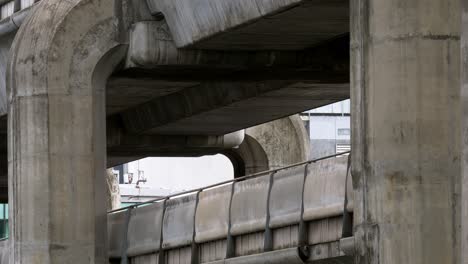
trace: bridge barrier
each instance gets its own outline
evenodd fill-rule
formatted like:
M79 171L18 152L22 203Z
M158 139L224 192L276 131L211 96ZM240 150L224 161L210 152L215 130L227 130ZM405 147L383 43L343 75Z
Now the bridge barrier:
M332 160L328 159L317 163L313 163L308 166L308 175L318 171L320 172L320 177L312 175L306 179L304 195L304 220L309 221L328 217L337 216L343 214L345 190L345 188L350 188L349 194L352 194L351 176L348 178L348 182L346 184L344 178L347 168L347 161L343 159ZM348 205L348 209L352 211L352 202ZM352 195L348 198L352 201Z
M151 201L127 208L109 212L109 253L111 258L116 259L120 258L121 263L144 264L150 263L173 264L188 263L192 264L211 263L307 263L317 260L331 258L338 263L344 263L349 260L343 251L352 252L352 239L346 239L346 249L340 247L340 241L343 237L346 224L344 206L346 187L348 194L348 210L352 212L352 200L351 177L347 177L347 159L343 157L303 163L277 170L252 175L194 190L188 191L158 200Z
M121 211L116 213L108 214L107 220L108 218L108 227L107 225L108 231L107 233L108 237L108 254L111 259L117 258L121 258L123 254L123 246L124 248L126 243L127 223L128 215L130 211Z
M231 207L231 228L230 233L234 236L263 230L265 228L267 215L267 206L270 184L270 175L266 175L257 178L235 183Z
M301 215L303 190L306 174L306 165L303 165L278 172L274 176L270 200L270 215L269 228L277 228L299 223L301 219Z
M197 195L191 195L168 200L163 223L163 249L167 249L191 245L193 241L195 213L197 200Z
M129 223L128 230L128 244L127 255L130 257L152 253L160 250L161 242L161 234L164 209L164 202L158 202L146 206L133 209ZM152 227L150 228L141 228L143 227Z
M222 239L228 237L229 221L228 222L232 189L232 184L221 187L207 190L200 193L195 222L196 230L196 235L195 242L200 243Z

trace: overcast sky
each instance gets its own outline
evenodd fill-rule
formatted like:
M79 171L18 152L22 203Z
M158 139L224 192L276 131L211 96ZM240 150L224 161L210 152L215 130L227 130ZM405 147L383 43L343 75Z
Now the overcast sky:
M232 179L234 174L232 165L229 159L223 155L217 155L213 156L207 156L196 158L147 158L139 161L133 162L129 164L129 171L137 175L138 168L144 171L145 175L148 179L147 186L158 187L168 189L175 191L186 190L196 188L223 181L228 179Z

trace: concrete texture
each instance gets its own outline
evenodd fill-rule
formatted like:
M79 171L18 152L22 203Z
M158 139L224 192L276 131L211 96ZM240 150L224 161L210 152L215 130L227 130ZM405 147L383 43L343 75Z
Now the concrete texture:
M224 0L215 2L207 0L202 1L178 0L173 1L167 0L147 0L153 14L162 13L171 29L177 47L194 47L202 49L238 49L242 50L257 49L279 50L284 49L301 49L332 37L348 32L349 20L348 11L350 2L341 0L335 1L277 0L234 1Z
M461 65L461 82L462 126L462 142L466 144L466 138L468 138L468 64L466 60L468 53L468 1L462 1L462 17L461 52L461 57L465 58ZM468 219L468 148L463 147L462 151L461 166L462 177L460 186L461 200L461 219ZM461 242L461 263L468 264L468 225L467 221L462 221L461 224L460 234Z
M272 228L276 228L291 225L299 222L301 218L301 214L304 180L305 170L305 166L299 166L286 170L282 170L274 175L272 188L271 190L269 207L270 213L270 219L269 226ZM285 197L289 197L286 200Z
M167 205L163 223L163 248L165 249L186 246L191 244L194 237L194 224L197 199L196 194L179 198L172 199L167 202Z
M461 210L460 197L461 175L461 157L463 145L467 140L461 141L461 99L467 95L460 92L460 1L442 0L421 1L379 0L366 1L356 0L351 3L352 88L353 174L355 186L355 237L357 245L356 263L466 263L466 259L461 260Z
M8 240L2 240L4 241L0 241L0 263L9 263L9 245Z
M229 210L231 199L231 195L232 185L228 185L204 191L200 193L195 222L195 227L196 233L195 242L200 243L221 239L227 237L229 226Z
M237 148L221 152L228 157L232 162L237 176L241 176L263 171L274 169L309 160L310 144L308 134L299 115L284 118L246 129L245 141Z
M336 159L325 160L317 163L313 163L308 166L308 174L305 182L304 197L304 219L308 221L331 216L341 215L344 207L344 197L346 185L348 188L350 209L352 210L353 199L351 186L351 177L348 178L348 183L346 184L347 157L334 158Z
M222 144L210 147L187 144L190 136L203 137L207 141L218 141L223 135L305 110L349 97L349 60L348 37L341 34L346 31L348 3L341 0L326 2L318 1L299 1L292 6L285 2L260 3L270 7L257 19L251 20L239 17L239 27L224 33L212 31L211 37L197 43L211 46L212 50L177 50L173 37L181 29L171 26L169 20L179 15L160 21L150 15L145 2L124 0L119 15L122 32L118 37L122 42L130 44L125 62L106 80L106 107L108 134L108 167L150 156L197 156L217 153L226 150ZM213 13L211 8L204 11L222 20L221 24L235 22L222 15L230 5L239 7L239 2L224 1L216 4L224 7ZM97 46L80 42L76 46L77 53ZM6 140L1 127L6 127L6 119L0 114L0 141ZM247 40L240 50L229 46L237 37L241 42ZM248 46L263 43L271 43L263 49L256 47L247 51ZM288 34L299 46L284 43ZM251 32L243 37L245 33L238 34L243 28ZM283 23L290 26L283 28L274 26ZM6 149L0 149L0 156L6 155ZM181 5L192 5L193 3L180 1ZM188 20L181 20L176 22L185 24ZM83 75L73 75L80 80ZM298 31L307 32L301 36ZM205 6L209 2L199 2ZM194 13L186 15L187 19ZM5 198L6 191L1 192ZM229 40L221 40L227 36Z
M105 174L106 180L106 188L107 206L107 210L109 211L120 208L121 204L121 199L120 194L119 183L118 179L114 175L112 169L108 169Z
M132 210L132 214L129 222L127 240L127 254L129 257L148 254L159 251L161 242L161 231L163 220L164 204L163 202L159 202Z
M126 213L109 215L109 231L111 256L118 256L127 247L131 263L158 263L159 254L164 254L165 264L191 263L193 257L199 264L215 261L237 262L247 260L254 263L258 260L265 259L266 255L252 255L264 253L265 229L269 214L272 237L272 261L281 261L283 250L297 250L299 243L299 226L302 198L302 185L305 169L304 164L276 173L269 197L270 181L269 175L237 182L231 205L231 184L209 189L199 194L199 202L195 211L196 194L169 200L164 222L162 242L165 246L163 251L159 250L161 226L158 222L162 212L162 203L146 206L132 210L128 228L128 245L118 243L119 239L124 239L125 233L121 227L125 227ZM325 212L316 217L306 219L304 232L306 243L311 247L310 256L303 262L324 261L321 263L346 263L337 261L348 261L349 257L342 252L339 242L342 236L344 188L346 173L345 158L336 158L319 162L309 167L308 178L319 179L309 182L308 192L325 191L329 192L328 197L337 197L333 199L322 199L309 193L304 193L306 209L318 205L323 206ZM227 239L230 222L235 255L226 260L228 244ZM341 214L327 209L335 205L336 199L341 201ZM196 239L198 255L193 255L192 238L193 234ZM195 234L192 232L195 218ZM333 169L333 164L337 165L339 169ZM231 206L231 215L227 214ZM135 245L138 250L131 250Z
M242 181L235 184L231 207L231 234L236 235L250 233L264 229L266 225L266 219L268 195L270 186L270 175L266 175L247 181ZM248 204L250 206L244 206Z
M120 212L107 215L107 242L108 246L107 253L109 258L119 258L123 255L125 250L124 245L126 242L126 235L128 227L127 224L128 216L128 212L124 211L125 212Z
M17 263L104 263L107 257L106 242L105 153L105 102L104 85L107 78L116 65L112 52L118 52L117 33L117 20L114 13L114 1L71 1L49 0L41 2L21 28L13 44L7 76L7 83L9 111L8 115L9 161L9 192L11 243L10 261Z
M10 52L10 48L12 44L15 34L11 33L0 38L0 116L3 116L7 114L7 102L6 83L6 79L7 63Z

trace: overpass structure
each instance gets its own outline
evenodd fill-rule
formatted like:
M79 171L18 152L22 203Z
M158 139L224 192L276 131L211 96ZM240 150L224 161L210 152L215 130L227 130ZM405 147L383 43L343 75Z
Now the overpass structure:
M353 194L347 157L330 157L271 171L259 173L214 185L131 207L112 211L108 216L108 238L110 263L164 263L169 264L192 263L353 263L354 254L352 232Z
M223 152L241 143L245 128L349 97L352 102L353 241L355 263L464 263L468 258L468 225L467 132L467 17L468 3L457 0L217 0L43 0L37 3L16 1L2 1L0 60L0 175L9 174L8 187L11 220L10 259L14 263L103 263L107 261L103 172L106 167L147 156L168 155L199 155ZM153 251L192 253L187 246L226 238L224 234L204 240L198 237L196 208L193 240L165 242L163 222L162 245ZM241 228L229 227L237 236L273 232L270 222L261 220L262 227L245 227L237 214L229 218L232 224L239 220ZM194 206L188 197L168 202L166 212L177 214L179 206ZM232 261L245 261L240 252ZM2 194L6 192L6 177L3 177ZM199 203L208 192L197 195ZM292 219L285 226L298 225ZM250 241L263 240L258 234Z

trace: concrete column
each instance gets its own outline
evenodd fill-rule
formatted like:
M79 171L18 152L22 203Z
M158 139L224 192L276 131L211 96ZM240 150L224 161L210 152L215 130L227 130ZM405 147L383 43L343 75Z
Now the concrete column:
M356 263L388 264L401 263L421 264L460 263L461 176L462 130L460 80L460 0L455 0L351 0L351 64L353 151L352 159L354 186L356 190L355 203L355 237L357 245Z
M116 41L118 21L114 17L114 0L49 0L41 2L22 26L14 42L8 72L7 86L9 91L8 135L9 147L9 190L11 241L10 263L27 264L44 264L49 263L72 264L81 263L85 264L107 263L105 162L106 148L105 85L108 76L119 62L125 52Z
M463 130L462 139L463 148L462 161L462 173L461 196L462 211L461 216L462 221L461 224L461 264L468 264L468 148L464 146L468 145L468 0L462 0L462 26L461 49L462 66L461 70L462 84L461 94L462 114L462 132Z

